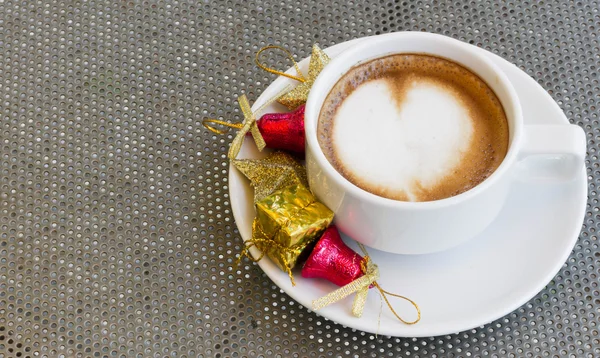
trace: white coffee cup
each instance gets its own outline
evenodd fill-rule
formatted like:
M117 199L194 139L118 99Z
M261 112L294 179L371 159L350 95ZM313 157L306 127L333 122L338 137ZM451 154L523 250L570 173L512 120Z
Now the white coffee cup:
M313 85L305 108L306 158L309 186L317 198L335 212L334 222L341 231L355 240L375 249L402 254L421 254L445 250L458 245L478 235L491 223L500 211L508 194L510 183L521 175L532 179L571 180L580 172L585 158L586 146L585 134L580 127L573 125L524 125L521 107L517 94L507 77L492 61L472 46L441 35L419 32L400 32L373 37L352 47L333 59L322 71ZM492 175L475 187L461 194L441 200L426 202L405 202L384 198L361 189L343 177L327 160L318 143L317 130L319 114L324 101L333 86L351 68L361 63L384 56L399 53L416 53L429 54L448 59L462 65L478 75L491 87L503 105L509 125L509 148L503 162ZM515 174L518 163L519 175Z

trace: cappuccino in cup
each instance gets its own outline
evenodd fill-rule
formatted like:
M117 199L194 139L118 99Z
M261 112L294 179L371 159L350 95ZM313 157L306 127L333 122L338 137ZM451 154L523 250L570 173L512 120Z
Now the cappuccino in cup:
M432 55L406 53L390 55L356 65L340 78L326 97L319 115L317 127L317 140L326 158L338 172L353 184L378 196L403 201L433 201L451 197L467 191L481 183L499 167L507 153L509 142L509 128L504 110L497 96L483 80L468 69L452 61Z

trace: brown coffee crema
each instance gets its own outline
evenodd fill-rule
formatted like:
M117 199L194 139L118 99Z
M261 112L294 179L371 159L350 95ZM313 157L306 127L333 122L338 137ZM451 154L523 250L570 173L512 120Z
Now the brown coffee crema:
M459 64L439 57L421 54L395 54L357 65L348 71L334 86L325 100L319 116L317 135L320 146L326 157L338 172L355 185L378 196L404 201L433 201L458 195L478 185L493 173L502 162L507 153L509 140L509 128L504 110L498 98L488 85L474 73ZM408 196L405 188L397 188L383 187L377 183L369 182L353 174L339 158L333 138L333 127L340 124L335 121L337 111L348 96L361 85L369 81L382 79L386 81L398 110L402 108L409 85L416 80L436 86L454 96L467 111L471 120L473 131L468 148L461 155L459 163L450 171L433 184L425 185L417 180L411 185L411 197ZM378 129L365 127L365 131Z

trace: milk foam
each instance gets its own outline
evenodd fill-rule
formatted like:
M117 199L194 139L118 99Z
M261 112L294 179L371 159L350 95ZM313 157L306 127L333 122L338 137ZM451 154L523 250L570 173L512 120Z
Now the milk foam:
M377 186L383 192L403 192L410 201L419 201L417 194L420 188L426 188L434 186L447 175L451 174L460 164L462 155L469 148L474 129L469 110L453 92L433 82L418 78L406 84L404 91L400 94L390 86L388 80L382 79L367 81L356 88L342 103L338 109L333 120L332 137L336 155L345 172L356 179Z

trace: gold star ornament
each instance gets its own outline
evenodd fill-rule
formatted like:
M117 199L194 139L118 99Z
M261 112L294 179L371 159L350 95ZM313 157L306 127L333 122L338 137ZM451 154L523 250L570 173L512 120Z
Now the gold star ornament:
M304 77L290 52L283 48L278 46L268 46L261 49L256 56L256 62L259 67L269 72L284 76L301 82L298 86L279 98L277 101L291 110L295 109L306 102L308 95L313 84L316 79L325 66L331 61L329 57L317 44L313 45L309 66L308 76ZM260 61L259 57L262 52L271 49L277 49L283 51L293 62L298 76L296 76L272 69L263 65Z
M296 185L301 184L308 188L308 183L305 168L291 156L283 152L276 151L265 157L267 158L254 160L250 159L238 159L232 160L233 165L250 180L250 184L254 189L254 201L255 203L276 191L292 185Z
M293 110L306 102L311 88L314 82L322 70L331 60L323 50L321 50L316 43L313 47L309 65L308 77L301 83L292 90L278 99L278 102L287 107L288 109Z

